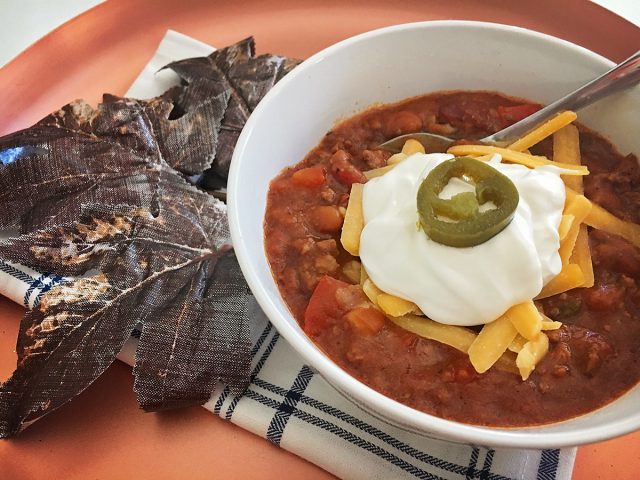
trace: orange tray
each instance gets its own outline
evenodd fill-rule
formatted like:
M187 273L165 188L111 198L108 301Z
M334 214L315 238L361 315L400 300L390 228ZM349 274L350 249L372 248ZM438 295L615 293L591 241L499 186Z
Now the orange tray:
M229 2L205 0L110 0L56 29L0 70L1 107L0 112L0 135L25 127L73 99L82 98L95 104L104 92L123 94L153 53L166 30L171 28L218 47L254 34L260 52L270 52L303 58L337 41L367 30L398 23L440 19L469 19L511 24L540 31L580 44L617 62L632 54L640 44L640 28L586 0L545 0L514 2L510 0L420 0L388 2L377 0L343 2L334 0L297 2L281 0ZM132 478L147 479L200 478L327 479L331 475L303 460L199 408L155 414L142 414L135 402L130 368L117 362L104 375L74 401L40 421L13 440L0 442L1 477L14 479L33 478ZM640 432L613 440L579 448L573 479L637 479L640 471ZM7 378L15 366L15 338L23 309L0 296L0 379Z

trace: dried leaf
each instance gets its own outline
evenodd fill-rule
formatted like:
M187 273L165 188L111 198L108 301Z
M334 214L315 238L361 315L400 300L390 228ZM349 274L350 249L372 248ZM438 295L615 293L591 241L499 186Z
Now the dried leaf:
M6 159L4 166L0 166L0 229L19 229L24 233L77 219L82 204L89 203L137 205L150 210L155 216L158 212L157 189L161 160L148 117L138 103L123 101L101 105L96 111L82 101L75 101L45 118L32 127L0 138L0 156Z
M299 64L298 60L267 54L255 57L255 41L251 36L229 47L215 51L207 57L194 58L174 62L164 67L174 70L188 85L203 79L207 79L217 86L214 92L230 92L230 99L221 126L216 154L209 176L214 176L223 180L227 178L232 154L239 135L249 116L258 103L277 81Z
M0 388L0 437L11 435L81 392L109 366L138 322L143 328L138 347L135 388L141 407L152 410L205 403L219 378L239 393L247 385L250 356L245 294L233 304L220 302L220 280L239 270L231 251L223 255L230 272L220 273L216 266L219 256L231 248L224 204L193 187L165 162L159 146L155 141L153 124L163 120L168 128L176 124L156 112L169 112L160 99L146 103L108 97L96 112L80 103L66 107L31 129L20 132L21 141L29 140L33 155L18 157L6 166L0 177L9 186L12 179L22 181L25 208L4 209L5 224L29 230L40 224L49 227L0 243L0 256L37 269L76 279L48 291L37 309L27 313L22 322L17 347L19 361L15 373ZM68 172L75 169L83 179L66 193ZM7 193L1 201L19 207L18 198ZM52 179L33 186L29 174ZM194 124L195 115L183 115L185 128ZM184 148L198 151L191 137ZM238 290L246 294L246 285L240 285ZM48 226L54 222L63 222L63 226ZM235 285L245 282L240 275Z
M185 286L164 313L166 322L145 322L141 334L134 371L135 377L134 389L143 408L153 410L181 407L185 405L184 392L190 392L192 404L201 404L208 400L219 376L238 393L246 387L249 365L238 362L244 351L250 349L247 316L247 286L231 250L221 256L213 270L209 267L198 270L189 284ZM188 302L202 286L206 286L199 302ZM168 341L173 341L171 349L167 348Z
M247 309L248 290L230 246L225 207L221 202L189 185L183 176L198 176L213 164L211 176L224 185L233 148L247 117L267 91L298 62L270 55L254 57L254 40L250 38L204 58L186 60L169 65L183 78L183 84L154 99L141 101L105 95L103 103L95 110L80 100L72 103L25 130L0 138L0 230L20 229L21 236L0 242L0 257L71 279L49 290L35 309L27 313L21 323L17 346L18 366L10 379L0 386L0 437L10 436L79 394L111 364L134 328L141 330L136 356L134 388L141 406L148 411L205 403L219 378L237 393L247 387L250 361Z
M197 191L172 172L162 172L161 187L164 208L156 219L147 210L125 206L116 207L92 206L83 208L81 220L68 227L54 227L0 243L0 255L10 260L66 275L74 275L76 279L50 290L37 308L27 313L22 321L18 343L18 366L11 378L0 387L0 437L10 436L81 392L109 366L136 325L142 325L135 370L135 387L141 407L151 410L201 404L207 400L217 380L222 379L237 393L247 387L250 345L245 302L224 303L225 291L236 287L245 293L242 276L230 283L220 284L227 275L238 270L228 244L228 232L224 205L206 194ZM226 275L220 275L216 266L220 256Z
M82 205L91 203L108 205L123 204L138 206L147 209L154 215L158 214L158 185L160 170L165 161L187 173L200 173L212 162L217 142L217 131L229 97L226 91L212 97L207 89L204 94L197 83L192 87L183 87L180 92L171 92L185 99L185 114L177 120L168 119L173 106L170 93L147 102L108 96L96 111L82 101L73 102L29 128L0 138L0 157L6 160L0 169L0 229L19 229L24 233L75 220Z
M145 108L154 126L156 135L164 160L173 168L187 175L200 174L210 166L214 160L218 144L218 135L230 95L228 90L220 90L214 83L206 79L198 79L188 85L171 89L162 96L144 103Z

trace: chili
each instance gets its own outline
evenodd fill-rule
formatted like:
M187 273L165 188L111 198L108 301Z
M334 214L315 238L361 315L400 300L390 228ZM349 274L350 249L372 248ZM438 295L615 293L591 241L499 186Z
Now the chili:
M347 372L379 392L416 409L456 421L497 426L526 426L564 420L597 409L618 397L640 382L640 251L619 237L597 231L589 231L596 284L590 289L577 289L537 302L546 315L564 322L562 329L549 331L550 351L526 381L511 373L493 368L481 375L476 374L466 355L448 346L410 334L377 314L359 286L351 284L341 267L354 259L339 246L339 231L334 232L313 216L316 207L345 207L351 183L367 181L362 172L382 166L390 154L376 149L378 145L400 133L415 131L443 132L458 139L481 139L537 109L540 105L490 92L450 92L431 94L368 110L335 126L302 161L273 179L268 194L264 227L266 252L279 292L310 338ZM638 223L640 219L640 169L635 155L622 156L602 137L580 126L581 159L592 173L584 179L585 195L621 218ZM531 149L533 154L552 156L552 142L548 140Z

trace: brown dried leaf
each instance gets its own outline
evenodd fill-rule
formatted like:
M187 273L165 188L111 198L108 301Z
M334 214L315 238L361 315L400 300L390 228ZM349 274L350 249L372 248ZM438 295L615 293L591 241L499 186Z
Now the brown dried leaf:
M70 103L29 128L0 138L0 188L0 230L18 228L24 233L76 220L82 205L93 203L107 205L125 204L146 208L154 215L158 214L158 182L160 170L165 163L188 175L201 173L213 162L218 140L218 132L229 98L228 91L214 95L204 81L171 90L160 97L147 101L118 98L108 94L96 110L81 101ZM173 119L169 116L179 100L182 109L180 118Z
M216 150L217 134L229 97L225 92L212 96L195 85L171 93L187 100L184 105L187 109L180 119L172 120L168 117L173 107L170 93L146 102L105 95L105 101L95 110L82 101L73 102L45 118L32 127L0 138L0 229L19 229L24 233L76 220L83 204L132 205L147 209L155 216L159 213L158 186L160 170L166 162L188 174L201 173L210 163Z
M150 133L151 126L147 116L137 102L121 102L101 105L96 111L82 101L75 101L45 118L32 127L0 138L0 155L5 160L0 168L0 229L20 228L23 233L74 220L84 203L127 204L142 206L157 215L157 184L161 162L156 141Z
M255 57L255 43L253 38L249 37L229 47L215 51L207 57L193 58L174 62L164 67L174 70L188 85L205 79L213 83L214 92L230 92L230 99L222 121L216 155L209 175L214 175L223 180L227 178L232 154L239 135L249 116L258 103L277 81L299 64L298 60L267 54Z
M223 256L230 271L220 272L214 267L220 255L230 248L224 205L188 184L166 162L162 153L167 152L173 165L188 173L207 167L215 151L216 135L229 94L211 95L209 90L196 90L190 84L147 103L107 96L96 111L82 102L71 104L28 129L0 139L0 151L10 152L0 168L0 227L34 232L0 243L0 256L40 270L77 278L48 292L37 309L27 313L22 322L17 345L19 360L15 373L0 388L0 438L12 434L80 393L108 367L138 322L143 327L137 357L135 389L142 407L151 410L205 403L219 378L238 392L246 387L250 359L245 294L233 304L219 301L228 286L219 283L239 270L230 251ZM171 119L170 95L178 95L186 109L178 119ZM240 275L235 284L245 282Z
M152 410L201 404L208 400L216 381L221 378L237 393L245 388L248 380L250 348L245 296L239 296L234 303L225 300L228 291L245 292L246 288L228 243L228 233L224 204L196 190L171 171L162 171L160 186L163 201L160 215L155 218L146 210L127 206L113 207L95 206L85 207L80 220L71 226L51 228L0 243L0 256L44 270L77 276L75 280L50 289L37 308L27 313L22 321L18 342L18 366L11 378L0 386L0 437L10 436L80 393L109 366L136 325L143 325L135 365L135 389L142 408Z
M230 96L229 90L221 90L212 82L206 79L199 79L185 86L173 88L160 97L145 102L145 108L153 124L163 158L170 166L186 175L200 174L210 166L214 160L218 144L219 131Z
M81 101L71 103L25 130L0 138L0 230L19 229L23 235L0 242L0 257L73 279L48 291L37 308L27 313L21 323L17 347L18 365L10 379L0 386L0 438L9 436L78 395L110 365L135 326L141 329L134 370L136 395L143 409L153 410L205 403L219 378L237 393L247 386L250 359L247 311L247 288L230 246L224 205L186 183L181 175L198 176L213 164L210 176L224 186L233 149L243 124L262 97L297 61L269 55L254 57L254 40L250 38L204 58L190 59L168 65L182 77L183 84L154 99L143 101L106 96L96 110Z

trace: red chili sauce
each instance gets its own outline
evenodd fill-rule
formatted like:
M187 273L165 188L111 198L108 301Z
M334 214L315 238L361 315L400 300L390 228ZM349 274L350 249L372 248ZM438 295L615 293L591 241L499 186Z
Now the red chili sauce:
M640 251L619 237L591 229L590 242L595 273L595 287L575 289L540 302L547 316L564 323L561 329L549 332L550 350L526 382L513 373L493 368L484 374L477 374L465 354L443 344L416 336L395 326L375 308L361 306L365 297L359 285L351 285L341 272L341 266L353 259L339 244L342 216L352 182L366 182L363 171L384 166L389 155L375 146L396 135L419 131L428 131L462 139L480 138L508 126L538 109L539 105L489 92L446 92L413 98L396 104L372 108L337 125L300 163L283 171L270 185L264 225L266 253L282 297L312 340L344 370L381 393L424 412L461 422L495 426L527 426L563 420L597 409L629 390L640 381ZM582 161L592 172L585 180L585 194L593 201L625 220L640 222L640 171L635 155L622 156L602 137L581 127ZM552 157L552 143L546 140L532 151Z

